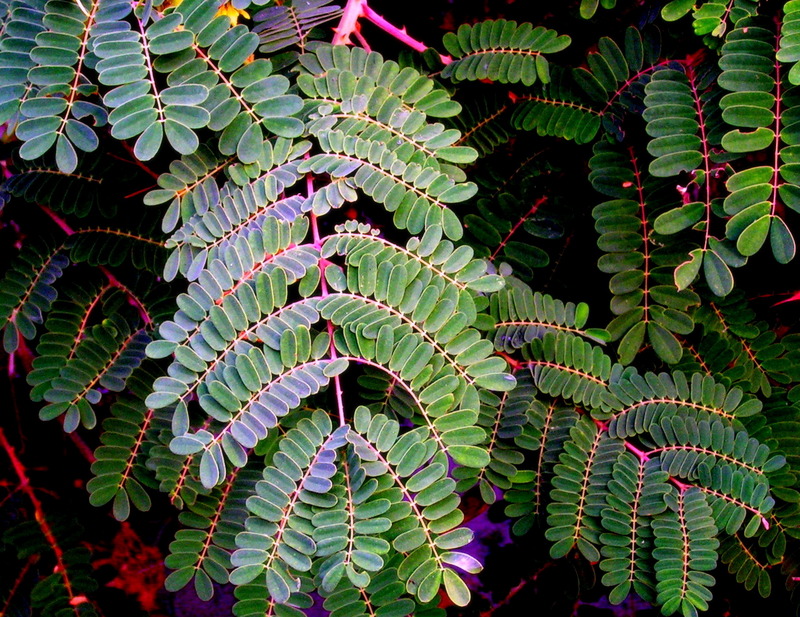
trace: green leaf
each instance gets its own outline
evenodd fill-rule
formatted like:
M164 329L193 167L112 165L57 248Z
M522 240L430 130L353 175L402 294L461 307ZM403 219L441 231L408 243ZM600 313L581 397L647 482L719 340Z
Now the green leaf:
M624 365L631 363L642 347L644 340L646 328L646 322L640 321L630 328L620 341L618 348L619 362Z
M727 296L733 289L733 277L729 267L719 256L716 251L710 250L705 253L703 260L703 266L705 278L712 292L718 296Z
M669 364L673 364L677 362L681 359L683 353L683 349L681 344L674 335L660 324L653 322L647 322L647 331L648 337L652 344L655 352L660 358Z
M160 123L154 123L145 130L138 138L134 147L134 154L139 160L146 161L150 160L156 156L161 146L163 139L163 125Z
M769 233L770 225L773 216L766 215L761 217L749 225L739 236L736 243L737 250L744 256L751 256L760 250L766 240Z
M694 0L672 0L661 9L661 15L664 20L668 22L676 21L688 13L692 8L694 4Z
M691 285L698 275L703 264L704 250L698 248L689 252L689 260L680 264L675 270L674 277L676 286L679 291L685 289Z
M654 228L658 233L667 235L676 233L690 227L696 223L702 218L706 211L705 203L700 202L693 202L658 215L654 223Z
M782 264L786 264L794 258L796 251L796 244L791 232L783 219L777 216L773 216L770 225L770 242L773 254L777 262Z
M455 462L466 467L481 468L486 466L490 463L490 458L487 452L483 449L476 446L469 446L453 445L448 447L448 453L451 455Z
M448 568L444 568L442 572L446 593L453 603L458 606L467 606L470 601L470 592L467 586L455 572Z
M760 127L753 131L747 132L736 130L731 131L724 136L722 140L722 145L727 151L735 153L750 152L754 152L768 147L775 141L775 133L771 130L764 127Z

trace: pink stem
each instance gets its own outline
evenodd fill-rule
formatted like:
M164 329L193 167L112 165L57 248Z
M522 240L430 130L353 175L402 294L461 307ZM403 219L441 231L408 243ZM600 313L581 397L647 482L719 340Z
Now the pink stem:
M427 50L428 46L410 36L404 28L399 28L388 21L369 6L366 0L348 0L339 23L335 30L335 35L332 41L333 45L350 44L350 34L355 35L358 40L368 49L363 38L358 31L358 21L362 16L385 32L417 51L421 53ZM452 57L439 54L440 61L444 64L452 63Z
M687 489L691 488L691 485L681 482L675 478L671 476L669 479L670 482L678 488L681 493L685 492Z
M346 44L350 43L350 34L354 32L357 27L358 20L362 15L362 5L365 0L348 0L339 23L335 30L335 35L332 41L334 45Z
M343 393L339 377L337 374L333 379L335 389L340 426L344 426L346 421L343 398ZM321 240L318 225L318 220L316 215L312 211L310 214L311 227L314 244L317 248L321 248ZM330 337L329 354L333 361L338 357L335 347L334 340L334 323L328 320L327 325L328 333ZM324 264L320 263L321 273L321 294L323 298L329 295L329 291L325 277L325 269ZM310 198L314 193L313 181L312 176L308 173L306 180L308 197Z
M625 447L631 452L638 457L640 461L644 462L648 460L648 454L638 448L629 442L625 440Z
M365 18L381 29L420 53L425 52L428 46L407 34L405 28L399 29L373 10L364 0L362 3L362 13ZM452 62L452 57L439 54L440 61L444 64L448 64Z

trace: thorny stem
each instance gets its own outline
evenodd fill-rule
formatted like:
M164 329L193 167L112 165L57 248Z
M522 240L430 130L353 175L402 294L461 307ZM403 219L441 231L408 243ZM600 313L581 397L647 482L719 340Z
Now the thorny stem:
M361 32L358 29L353 32L353 34L360 44L368 53L372 51L370 46Z
M59 573L63 581L64 587L70 600L76 616L80 613L77 608L79 603L72 604L72 601L85 597L76 595L72 587L72 583L69 578L64 560L64 553L57 541L54 533L46 519L43 507L30 482L24 465L17 456L14 448L7 439L2 428L0 426L0 444L8 457L18 478L21 490L27 495L33 506L35 519L39 526L48 544L53 551L56 561L56 567L55 572Z
M15 595L25 578L32 565L37 561L38 556L34 554L29 556L11 588L3 607L0 610L0 616L8 615L8 610Z
M134 293L123 284L104 266L98 267L106 277L110 285L119 289L128 296L129 302L136 307L142 319L148 327L153 327L153 322L146 308ZM40 209L52 219L56 224L66 235L70 236L76 233L69 225L49 208L39 203Z
M343 398L343 393L339 376L333 376L340 426L344 426L346 421ZM313 240L316 247L321 247L321 240L319 230L317 216L311 211L310 216ZM332 321L328 320L327 324L327 328L330 339L329 348L329 354L332 360L336 360L338 356L335 348L334 337L334 326ZM329 291L325 276L325 270L324 266L321 270L320 282L321 286L321 294L323 298L329 296ZM307 195L310 200L314 193L313 179L310 174L306 176L307 191Z
M351 43L349 36L353 35L368 49L363 38L358 31L358 20L362 17L366 19L388 34L420 53L424 52L429 48L426 44L411 37L404 28L399 28L388 21L368 5L366 0L348 0L338 26L334 29L336 33L332 41L334 45ZM450 56L438 54L440 60L444 65L453 62Z
M428 46L407 34L405 28L399 29L377 13L364 1L362 4L362 15L373 24L413 49L421 53L427 50ZM440 61L445 65L452 62L452 57L439 54Z
M362 5L365 0L348 0L339 23L335 30L335 35L332 41L334 45L346 44L350 43L350 35L358 26L358 20L362 15Z

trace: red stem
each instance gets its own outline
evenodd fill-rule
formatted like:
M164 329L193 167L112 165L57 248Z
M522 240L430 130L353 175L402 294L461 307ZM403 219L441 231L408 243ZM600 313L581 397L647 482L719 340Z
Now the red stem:
M76 615L79 615L76 607L79 603L72 604L72 600L78 600L74 592L67 573L63 550L58 544L52 529L46 519L43 507L34 490L27 475L26 468L17 456L14 448L7 439L2 428L0 426L0 445L6 453L19 480L20 489L25 493L31 502L34 509L34 516L47 542L52 549L56 560L56 570L61 576L63 583Z
M520 369L524 364L511 356L506 352L500 351L495 353L504 359L505 359L511 369L512 372L515 372Z
M513 236L527 219L535 213L538 209L547 199L546 197L541 197L536 201L528 212L523 216L520 219L502 241L495 251L492 254L488 259L493 262L502 249L503 249Z
M131 162L137 166L154 179L158 180L159 174L152 170L135 156L133 149L126 141L121 141L122 145L131 157Z
M70 439L86 461L91 464L96 461L93 451L77 432L74 431L68 434ZM63 415L60 419L63 425Z
M0 615L6 615L13 599L16 593L26 576L31 567L36 562L38 555L30 555L19 574L15 580L2 609L0 611Z

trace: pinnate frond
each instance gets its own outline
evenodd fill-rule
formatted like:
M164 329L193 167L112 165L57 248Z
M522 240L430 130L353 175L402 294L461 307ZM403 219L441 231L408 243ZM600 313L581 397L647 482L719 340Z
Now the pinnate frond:
M259 35L259 51L266 53L271 53L291 47L297 46L301 52L305 49L309 36L314 28L338 18L341 14L341 7L330 4L330 0L310 0L294 5L271 6L260 11L253 16L254 26L253 31Z
M680 611L682 615L696 615L698 610L707 610L711 595L709 589L716 581L708 572L716 567L718 542L716 538L717 530L711 517L711 511L701 491L691 488L677 495L673 493L668 496L669 509L653 520L655 568L657 581L657 600L666 616Z
M518 24L514 21L499 19L480 22L474 25L462 24L456 33L447 33L443 39L443 45L455 60L444 67L442 74L457 81L488 79L502 83L521 83L528 86L540 81L545 83L549 81L549 65L547 54L555 53L568 47L571 41L570 37L540 26L534 27L529 23Z
M46 244L28 243L11 265L0 286L0 326L3 330L3 345L6 352L11 353L18 349L20 336L30 341L36 334L36 324L43 322L43 314L49 310L58 293L53 284L60 277L69 263L69 259L60 248L54 250Z

